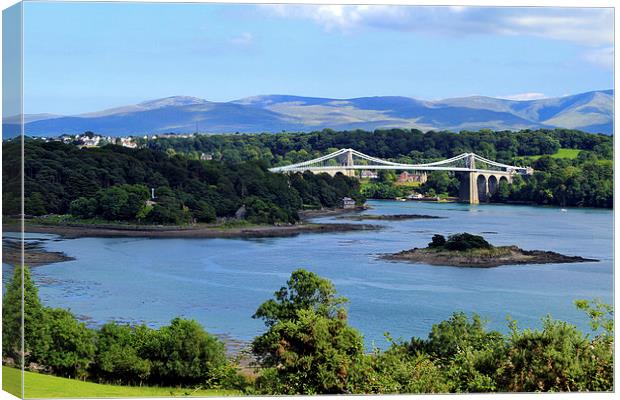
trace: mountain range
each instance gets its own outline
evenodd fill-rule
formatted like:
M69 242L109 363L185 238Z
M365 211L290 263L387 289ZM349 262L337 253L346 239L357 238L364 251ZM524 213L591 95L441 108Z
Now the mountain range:
M421 130L449 130L453 131L486 129L499 130L511 130L561 127L596 133L613 134L613 90L602 90L561 97L522 101L480 96L474 96L428 101L406 97L384 96L339 99L278 95L263 95L227 102L213 102L195 97L175 96L80 115L64 116L49 114L24 115L25 131L28 136L54 136L92 131L104 135L118 136L165 133L182 133L201 132L210 133L308 131L329 128L336 130L357 129L373 130L379 128L417 128ZM3 123L6 138L19 126L7 118Z

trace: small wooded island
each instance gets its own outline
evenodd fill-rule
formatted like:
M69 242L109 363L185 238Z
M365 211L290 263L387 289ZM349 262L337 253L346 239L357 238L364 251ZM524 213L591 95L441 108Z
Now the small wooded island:
M426 248L417 248L383 256L386 259L398 261L408 261L433 265L486 268L504 265L591 262L600 261L595 259L589 259L577 256L569 256L549 251L534 250L530 251L521 249L516 246L493 246L481 236L464 233L450 235L447 240L443 235L435 234Z

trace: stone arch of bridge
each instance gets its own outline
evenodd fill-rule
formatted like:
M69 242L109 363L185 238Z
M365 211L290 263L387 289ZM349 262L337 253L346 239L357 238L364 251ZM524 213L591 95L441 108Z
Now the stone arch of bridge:
M476 173L474 178L475 186L477 190L477 195L470 197L482 202L489 201L491 196L495 194L498 190L501 182L504 181L508 183L512 183L512 175L501 173Z

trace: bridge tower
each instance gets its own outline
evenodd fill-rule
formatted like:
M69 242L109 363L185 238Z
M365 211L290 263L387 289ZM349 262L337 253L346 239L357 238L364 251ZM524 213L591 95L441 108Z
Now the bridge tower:
M351 149L346 149L348 150L344 153L345 157L343 164L343 168L344 167L342 171L343 175L351 177L355 176L355 172L353 168L349 168L354 166L353 155L353 150Z
M459 197L460 201L468 202L470 204L479 204L480 199L478 190L478 186L477 182L478 174L474 172L475 168L475 155L472 153L470 153L465 160L466 167L473 171L467 172L462 172L460 178Z

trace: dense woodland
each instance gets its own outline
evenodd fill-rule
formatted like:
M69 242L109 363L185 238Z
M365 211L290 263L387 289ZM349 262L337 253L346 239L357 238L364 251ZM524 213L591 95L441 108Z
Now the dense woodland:
M302 161L345 147L351 147L368 154L399 162L429 162L472 151L482 156L505 163L532 166L536 171L533 176L516 178L514 184L503 184L489 201L612 208L613 204L613 142L612 137L562 129L510 132L421 132L416 130L390 129L391 130L293 133L247 135L198 135L187 138L159 138L141 143L142 148L131 149L113 145L81 149L72 145L26 138L24 145L25 214L30 215L69 214L74 218L95 221L128 221L147 224L182 224L239 218L254 223L294 223L299 220L298 211L305 208L338 207L343 197L350 197L361 203L366 198L393 198L407 195L412 190L394 185L395 172L382 172L378 181L361 184L356 180L342 176L314 175L309 173L286 176L267 172L270 166ZM15 215L20 213L20 141L15 139L3 142L4 214ZM433 172L426 183L416 190L428 195L458 196L458 178L446 172ZM579 155L572 159L550 157L560 149L580 149ZM212 156L212 161L201 161L202 154ZM155 189L155 201L150 203L151 187Z
M96 148L80 149L75 146L61 143L26 139L24 154L25 213L29 215L70 214L84 219L98 218L110 221L131 221L147 223L180 224L191 222L212 222L219 218L233 218L241 206L245 207L245 220L255 223L294 223L299 220L298 211L304 208L337 207L345 195L363 202L359 192L359 181L340 175L333 178L327 175L299 174L291 177L267 172L268 164L261 160L241 162L200 161L148 149L130 149L113 145ZM4 213L11 215L20 213L20 141L3 142ZM155 204L146 204L151 195L151 188L155 189Z
M572 148L592 151L602 158L611 159L613 151L613 140L611 136L591 134L575 130L559 129L548 130L494 131L489 130L452 132L424 132L414 129L396 129L368 131L359 130L351 131L335 131L326 129L318 132L299 133L216 135L197 135L187 138L158 138L154 140L139 140L139 142L151 149L188 154L189 158L198 158L203 153L212 155L214 159L234 162L262 159L273 165L281 165L308 160L342 148L352 148L369 155L390 160L413 163L426 162L452 157L467 152L473 152L484 157L501 162L513 162L515 157L553 154L560 148Z
M292 133L249 135L199 135L189 138L161 138L142 142L147 147L172 153L181 152L192 158L199 158L203 153L225 161L265 160L272 165L282 165L304 161L344 148L352 148L370 155L399 162L412 163L430 162L455 156L467 152L474 152L486 158L513 165L532 166L536 171L533 177L515 181L516 185L502 185L501 190L492 198L491 202L514 202L568 206L613 207L613 137L603 135L591 134L575 130L559 129L524 130L518 132L489 130L453 132L423 132L413 129L390 129L371 132L358 130L337 132L330 130L307 133ZM421 188L422 192L432 195L440 194L458 196L458 179L445 172L435 172L430 174L429 182ZM384 174L378 182L364 187L363 195L369 198L382 198L391 199L408 194L405 190L392 184L395 177ZM582 150L576 159L558 159L547 157L557 152L561 148Z
M24 269L25 352L21 353L21 268L15 268L13 278L7 285L3 300L3 361L18 366L23 353L26 369L78 379L129 385L158 385L183 387L236 389L248 394L353 394L575 391L613 391L613 311L611 306L598 302L576 301L575 305L591 318L591 332L585 334L569 323L545 318L541 330L519 329L516 321L510 320L508 334L488 330L480 317L456 312L447 320L433 326L427 338L414 337L409 340L395 340L386 335L392 344L385 351L365 348L361 333L348 324L345 298L339 297L331 282L305 270L295 270L286 284L259 307L253 317L265 321L265 332L252 341L251 351L256 361L256 373L248 374L226 356L223 343L195 321L176 318L168 325L157 328L109 323L97 328L89 328L69 311L42 306L28 269Z

